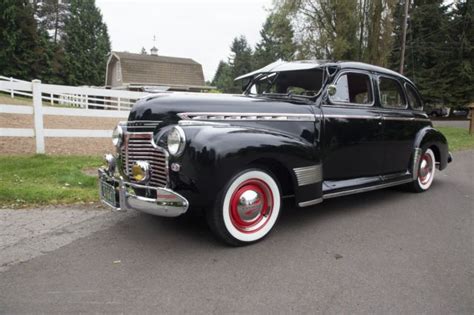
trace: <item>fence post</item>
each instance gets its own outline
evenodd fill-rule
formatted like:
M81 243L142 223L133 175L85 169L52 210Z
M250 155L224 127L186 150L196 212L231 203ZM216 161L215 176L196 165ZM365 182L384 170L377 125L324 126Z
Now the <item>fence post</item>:
M119 96L117 99L117 108L119 112L121 109L121 99Z
M10 91L11 97L12 98L14 98L14 91L13 87ZM13 78L11 76L10 78L10 82L13 82Z
M36 152L38 154L44 154L45 152L44 130L43 127L43 116L42 101L41 80L33 80L32 83L33 107L34 107L34 126L35 130Z

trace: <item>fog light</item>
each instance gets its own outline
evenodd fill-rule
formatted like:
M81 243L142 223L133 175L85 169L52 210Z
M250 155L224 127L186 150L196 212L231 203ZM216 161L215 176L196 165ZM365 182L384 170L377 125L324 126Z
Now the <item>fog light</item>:
M116 166L116 161L115 157L111 154L105 154L104 158L106 165L106 170L109 176L113 176L115 172Z
M149 180L150 176L150 167L148 162L144 161L136 161L133 165L131 170L132 172L132 177L135 181L140 182L145 182Z

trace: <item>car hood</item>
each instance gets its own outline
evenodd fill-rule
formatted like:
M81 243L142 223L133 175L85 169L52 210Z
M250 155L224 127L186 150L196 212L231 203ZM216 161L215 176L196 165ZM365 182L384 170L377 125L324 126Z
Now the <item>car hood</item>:
M243 113L302 114L312 114L312 110L310 105L283 100L255 97L240 95L175 93L164 93L146 97L137 102L131 110L129 117L129 121L161 121L170 123L182 119L177 114L188 113Z

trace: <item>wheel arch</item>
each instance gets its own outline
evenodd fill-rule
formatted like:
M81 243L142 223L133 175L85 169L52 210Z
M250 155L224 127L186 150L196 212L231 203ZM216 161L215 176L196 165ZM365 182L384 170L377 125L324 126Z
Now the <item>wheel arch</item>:
M448 161L449 153L447 140L443 134L437 130L432 127L425 127L419 131L415 139L414 145L414 149L423 149L431 148L435 156L436 162L439 163L439 169L442 170L447 167Z
M294 195L295 191L296 180L294 176L292 171L283 163L277 159L265 157L266 158L259 158L248 163L248 167L253 167L260 168L264 170L266 169L272 173L276 178L281 190L283 196Z

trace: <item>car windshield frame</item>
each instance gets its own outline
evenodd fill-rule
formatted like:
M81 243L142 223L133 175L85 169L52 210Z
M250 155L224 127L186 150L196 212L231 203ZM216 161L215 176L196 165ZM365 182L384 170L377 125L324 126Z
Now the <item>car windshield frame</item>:
M268 77L269 88L268 86L267 91L273 87L281 74L289 71L275 71L261 72L255 75L249 82L246 86L243 94L250 97L260 97L277 99L282 100L289 100L302 101L306 103L310 102L314 102L322 93L325 83L326 79L326 74L323 67L316 67L311 69L291 70L291 72L304 72L317 70L321 72L321 84L318 91L313 94L315 95L304 95L292 93L291 92L285 93L266 92L258 93L252 93L251 90L255 85L264 80Z

